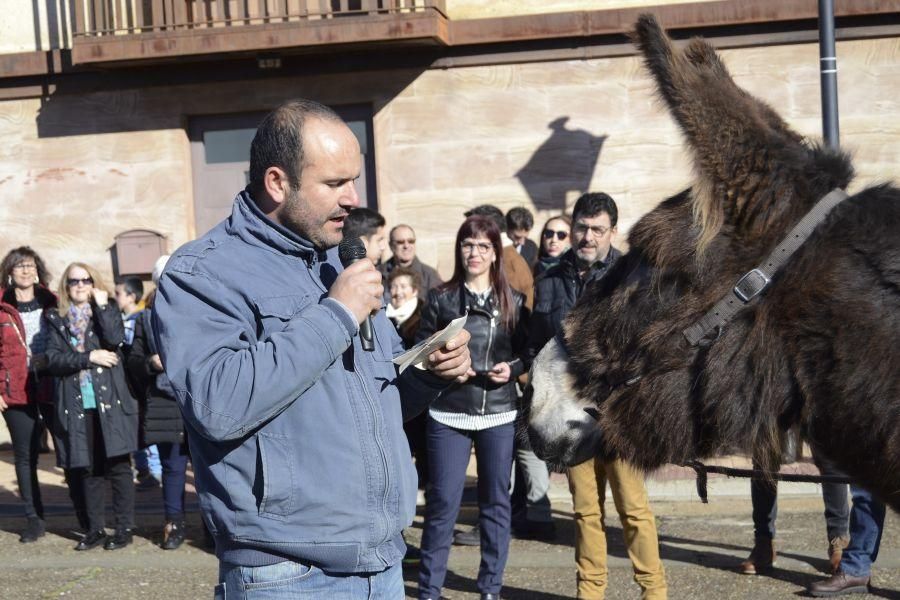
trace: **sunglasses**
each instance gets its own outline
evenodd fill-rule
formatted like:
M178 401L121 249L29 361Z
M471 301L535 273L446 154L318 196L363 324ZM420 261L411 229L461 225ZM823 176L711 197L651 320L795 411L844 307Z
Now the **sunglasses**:
M548 240L552 239L555 236L560 241L564 240L569 236L568 232L560 230L555 231L547 229L543 231L543 237Z
M93 285L94 281L91 277L85 278L67 278L67 287L75 287L81 284L85 285L85 286L89 285Z

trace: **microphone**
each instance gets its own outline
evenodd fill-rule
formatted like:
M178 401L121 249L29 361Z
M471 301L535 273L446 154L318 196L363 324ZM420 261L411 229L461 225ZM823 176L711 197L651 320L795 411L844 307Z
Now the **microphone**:
M341 241L338 248L340 261L345 268L348 267L358 261L366 258L367 252L366 248L362 240L358 238L346 238ZM359 330L362 348L366 351L374 351L374 347L372 321L371 313L360 323Z

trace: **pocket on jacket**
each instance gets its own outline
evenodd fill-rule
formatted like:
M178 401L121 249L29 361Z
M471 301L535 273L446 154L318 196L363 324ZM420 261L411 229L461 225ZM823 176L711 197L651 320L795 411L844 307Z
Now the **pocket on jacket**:
M374 350L373 355L376 361L389 362L393 361L393 351L391 335L391 331L379 326L378 324L373 323ZM394 327L388 322L388 327Z
M257 315L257 333L258 339L265 339L274 333L282 331L286 328L289 321L309 305L310 301L309 295L302 294L300 295L287 295L264 297L254 299Z
M257 437L260 481L256 481L255 490L260 493L259 508L260 515L282 520L292 513L293 507L293 493L294 479L293 475L292 444L287 436L265 433L258 433Z

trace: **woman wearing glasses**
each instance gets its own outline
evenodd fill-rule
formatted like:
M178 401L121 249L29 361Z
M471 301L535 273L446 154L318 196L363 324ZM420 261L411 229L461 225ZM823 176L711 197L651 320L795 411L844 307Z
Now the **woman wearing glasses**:
M39 453L45 424L49 424L53 416L51 379L40 377L46 364L47 324L42 315L44 310L56 306L56 299L46 286L49 276L42 260L31 248L22 246L9 252L0 265L2 284L0 300L0 408L9 431L13 446L16 477L26 516L26 528L20 535L20 542L27 543L35 541L45 533L44 512L37 474Z
M119 346L124 340L124 326L115 302L109 303L109 293L96 270L85 263L72 263L67 268L60 284L58 309L46 312L50 327L47 352L48 372L55 376L56 421L53 430L58 464L67 470L67 480L74 505L86 507L87 533L76 546L75 550L89 550L102 544L108 550L120 549L131 543L134 524L134 488L129 454L137 448L138 405L127 387ZM105 479L111 483L116 534L108 538L105 529Z
M477 582L482 599L499 598L510 538L510 512L509 489L513 452L516 405L515 378L526 370L520 355L524 347L527 315L523 295L509 288L503 268L500 232L493 220L473 215L463 223L457 234L454 276L449 282L430 292L416 339L425 339L457 317L469 314L465 327L471 334L469 345L474 375L464 383L452 385L430 408L426 434L429 463L429 488L426 495L426 511L419 582L419 597L438 599L444 582L454 526L459 510L473 441L477 460L481 562Z
M560 257L570 246L571 218L565 214L552 217L546 222L542 230L540 252L534 270L534 276L537 277L551 267L559 262Z

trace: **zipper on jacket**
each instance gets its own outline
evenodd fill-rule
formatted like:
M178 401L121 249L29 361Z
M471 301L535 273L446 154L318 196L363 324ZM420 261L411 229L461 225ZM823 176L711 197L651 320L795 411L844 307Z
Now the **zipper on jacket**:
M365 397L372 411L373 421L373 434L382 462L384 477L384 492L382 498L382 513L384 517L385 529L382 539L375 544L376 554L378 546L389 540L390 535L387 516L388 513L387 506L388 495L390 490L390 478L386 451L379 435L379 424L378 411L374 401L371 397L363 379L358 370L355 370L357 377L359 381ZM384 560L379 554L379 558Z
M485 370L489 369L494 365L489 365L491 353L491 348L494 336L495 322L494 314L491 312L490 319L489 335L485 358ZM483 396L482 401L481 414L484 415L486 410L486 400L488 391L486 382L483 388Z

